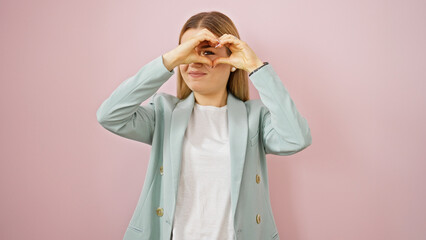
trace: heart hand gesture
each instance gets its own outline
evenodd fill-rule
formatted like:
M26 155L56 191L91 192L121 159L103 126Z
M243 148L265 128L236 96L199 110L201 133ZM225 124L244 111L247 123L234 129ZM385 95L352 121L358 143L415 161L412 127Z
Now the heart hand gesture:
M207 64L208 66L212 67L212 61L205 56L199 54L200 50L199 47L201 43L206 42L212 47L216 46L219 42L216 36L211 32L207 29L204 29L198 33L193 37L189 40L182 43L177 47L171 51L163 55L164 64L169 70L174 68L176 66L182 64L189 64L195 62Z
M247 43L230 34L223 34L219 39L220 43L215 48L224 46L228 47L232 53L229 57L224 57L216 58L213 62L213 67L221 63L228 64L233 66L239 69L242 69L250 73L251 72L262 65L263 63L256 55L253 50L249 47Z
M211 32L205 28L189 40L182 43L177 47L171 51L163 55L163 60L164 64L169 71L179 64L189 64L195 62L207 64L208 66L213 67L221 63L230 65L248 72L251 72L262 65L264 64L256 55L247 43L230 34L223 34L219 39ZM200 54L200 44L206 42L211 46L216 48L225 46L233 53L228 57L220 57L212 60Z

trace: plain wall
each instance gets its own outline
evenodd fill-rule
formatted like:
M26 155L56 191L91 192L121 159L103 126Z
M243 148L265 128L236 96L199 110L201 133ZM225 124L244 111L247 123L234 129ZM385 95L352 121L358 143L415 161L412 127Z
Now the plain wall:
M145 64L177 46L180 29L189 17L199 12L217 10L229 16L239 29L241 40L247 42L261 60L269 62L280 76L300 112L307 120L311 129L313 143L308 149L291 156L268 156L269 180L272 206L280 237L284 240L426 240L425 134L426 28L426 1L368 1L364 0L338 1L183 1L22 1L0 0L0 96L1 100L0 141L0 239L92 239L114 240L122 238L137 202L144 180L151 147L110 133L97 122L96 110L120 83L137 72ZM175 75L158 90L176 95ZM251 98L259 98L258 92L250 82Z

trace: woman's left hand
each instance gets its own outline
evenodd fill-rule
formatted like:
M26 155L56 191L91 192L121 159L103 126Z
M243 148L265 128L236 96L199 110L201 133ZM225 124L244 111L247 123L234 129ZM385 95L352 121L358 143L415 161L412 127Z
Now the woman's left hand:
M213 62L213 67L221 63L228 64L240 69L244 70L250 73L251 72L262 65L263 63L256 55L253 50L249 47L247 43L230 34L224 34L218 39L221 42L215 47L221 47L225 46L229 48L232 52L229 57L224 57L216 58Z

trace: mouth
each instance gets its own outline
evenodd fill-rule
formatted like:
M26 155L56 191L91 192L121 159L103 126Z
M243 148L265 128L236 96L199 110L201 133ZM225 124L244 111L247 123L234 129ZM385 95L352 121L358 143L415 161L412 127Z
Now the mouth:
M194 78L197 78L202 77L208 74L205 73L197 72L191 72L187 74Z

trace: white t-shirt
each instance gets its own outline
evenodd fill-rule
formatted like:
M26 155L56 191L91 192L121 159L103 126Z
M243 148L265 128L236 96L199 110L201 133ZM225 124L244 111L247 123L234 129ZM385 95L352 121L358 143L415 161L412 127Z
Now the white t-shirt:
M221 107L201 105L195 102L193 109L184 138L182 156L181 170L175 214L173 226L173 240L233 240L234 236L233 221L231 211L230 186L231 170L230 159L227 110L227 105Z

